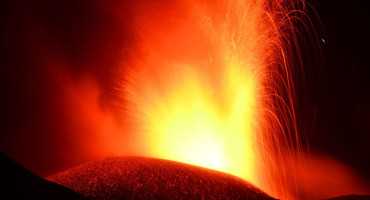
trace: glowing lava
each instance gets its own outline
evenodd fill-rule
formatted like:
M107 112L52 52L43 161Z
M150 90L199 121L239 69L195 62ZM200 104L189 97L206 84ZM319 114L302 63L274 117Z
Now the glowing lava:
M244 70L241 65L231 63L226 69L220 81L224 84L220 88L214 89L201 74L195 72L181 73L184 75L172 91L164 95L159 103L149 110L148 118L149 142L154 155L159 157L193 164L223 171L242 177L248 180L254 180L255 153L253 146L255 142L253 136L254 131L253 127L256 116L256 90L254 77Z
M287 15L292 10L284 10L284 1L253 0L249 1L237 0L211 1L163 2L157 5L151 4L135 7L134 30L137 36L131 49L124 50L128 58L123 63L125 80L122 84L122 93L127 104L126 109L137 132L141 134L145 142L150 156L178 161L223 171L240 177L254 184L272 195L286 197L281 191L285 184L284 175L290 168L279 163L283 157L293 157L290 152L292 143L297 144L298 139L294 133L294 113L292 107L291 81L286 60L286 50L290 47L284 47L283 37L291 31Z

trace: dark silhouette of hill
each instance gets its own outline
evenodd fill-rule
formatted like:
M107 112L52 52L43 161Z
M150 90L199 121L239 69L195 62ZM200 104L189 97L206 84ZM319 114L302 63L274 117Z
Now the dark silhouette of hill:
M0 163L1 168L0 185L1 191L0 195L0 199L56 199L54 200L62 199L75 200L86 199L81 195L74 192L69 189L55 183L48 181L37 176L31 172L2 153L0 153Z

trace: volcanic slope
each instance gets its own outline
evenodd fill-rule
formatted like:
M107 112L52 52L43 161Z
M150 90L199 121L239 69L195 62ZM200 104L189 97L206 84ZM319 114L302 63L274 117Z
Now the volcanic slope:
M259 189L247 182L241 179L231 175L213 170L194 166L177 162L160 159L137 157L117 157L88 163L72 168L49 177L47 179L69 188L91 199L224 199L271 200L273 199Z

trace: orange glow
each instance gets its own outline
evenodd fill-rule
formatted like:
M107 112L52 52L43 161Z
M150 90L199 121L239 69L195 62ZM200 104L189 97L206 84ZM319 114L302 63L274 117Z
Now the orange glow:
M301 122L297 128L295 108L302 108L299 117L305 115L305 108L314 108L313 104L296 105L297 88L303 89L300 94L312 90L325 83L323 74L301 69L310 56L301 57L300 53L314 45L302 46L298 45L317 41L299 41L321 39L312 32L312 39L302 32L316 30L309 18L316 12L302 0L110 0L106 1L72 1L12 3L5 7L2 39L5 54L3 76L4 90L4 130L1 150L39 176L45 176L88 161L117 156L138 156L162 158L214 169L234 175L248 181L275 198L284 199L322 199L347 194L369 194L370 183L344 163L329 157L311 152L303 148L299 136L304 137L304 131L316 130L310 122ZM320 105L316 119L325 121L331 109L324 113ZM306 141L317 140L323 132L318 132ZM338 96L327 95L322 105L327 105L325 101ZM353 158L352 168L362 163ZM344 149L337 156L351 154ZM317 129L329 131L332 125ZM326 150L336 150L331 143ZM305 90L305 84L310 85L309 81L315 82ZM352 122L362 123L359 112L359 119ZM322 94L326 89L311 94ZM338 121L329 119L329 124ZM304 101L304 94L298 99ZM309 74L300 76L304 71ZM346 107L344 114L349 112Z
M148 140L154 156L188 163L227 172L252 181L254 180L255 168L255 154L253 146L253 120L256 116L255 112L256 106L256 90L254 77L243 70L242 66L235 63L231 63L221 80L224 85L215 93L210 85L206 84L206 80L195 72L181 72L182 76L180 82L170 93L164 95L161 100L148 111Z
M291 24L287 17L294 10L286 10L282 1L274 1L256 0L252 1L228 0L223 2L193 1L187 2L163 3L158 6L144 4L132 9L135 13L133 29L136 36L132 49L125 49L123 62L124 78L119 92L127 103L126 108L128 119L135 128L135 133L141 135L146 144L146 151L148 156L173 160L223 171L245 179L275 197L288 198L284 188L289 184L294 187L294 183L287 183L284 174L296 167L288 164L279 163L282 158L293 158L292 150L294 145L299 150L299 141L295 128L293 104L293 92L288 63L289 47L284 46L284 35L290 34Z

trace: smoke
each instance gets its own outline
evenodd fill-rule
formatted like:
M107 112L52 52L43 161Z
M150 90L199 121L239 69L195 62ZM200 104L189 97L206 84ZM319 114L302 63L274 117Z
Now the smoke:
M46 176L87 161L109 156L133 154L141 148L139 142L133 143L131 135L126 132L125 126L115 113L114 104L109 89L114 87L111 72L115 70L117 59L120 55L125 36L125 30L113 24L113 19L94 6L83 1L56 1L52 3L43 1L25 2L15 1L7 5L2 24L2 61L1 86L3 92L1 102L3 107L1 133L1 150L38 175Z

